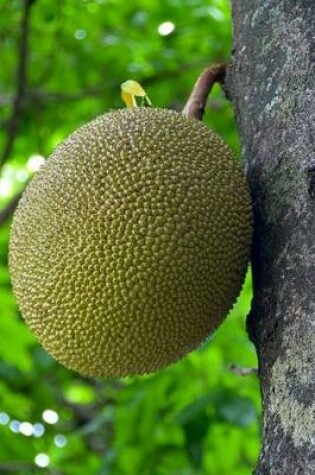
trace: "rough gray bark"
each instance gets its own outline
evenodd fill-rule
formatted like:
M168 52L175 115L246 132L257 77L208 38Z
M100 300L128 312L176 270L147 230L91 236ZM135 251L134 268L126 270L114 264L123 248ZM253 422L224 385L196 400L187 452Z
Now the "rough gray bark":
M315 473L315 223L315 171L314 133L315 77L314 60L315 0L234 0L233 5L234 37L234 55L227 82L234 105L242 141L247 174L252 192L255 215L255 229L252 260L254 283L254 296L251 313L248 320L248 331L258 351L260 379L264 409L263 434L263 446L256 474L306 475Z

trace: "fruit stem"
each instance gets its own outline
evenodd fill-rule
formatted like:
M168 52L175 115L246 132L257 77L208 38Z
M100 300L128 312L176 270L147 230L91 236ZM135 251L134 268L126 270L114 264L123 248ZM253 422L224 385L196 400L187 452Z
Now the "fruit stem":
M215 82L217 82L224 85L224 81L226 73L226 64L217 64L207 68L200 74L186 103L182 112L183 115L201 120L202 120L208 96Z

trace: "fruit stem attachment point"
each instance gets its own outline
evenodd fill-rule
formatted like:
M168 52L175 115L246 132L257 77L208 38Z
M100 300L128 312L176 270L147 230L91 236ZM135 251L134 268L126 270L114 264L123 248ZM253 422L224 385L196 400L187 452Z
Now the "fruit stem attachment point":
M128 108L135 107L143 107L152 105L150 100L145 91L139 83L133 80L128 80L121 84L121 97L125 103ZM137 97L141 99L140 105L138 106L137 101Z
M186 103L182 112L183 115L201 120L202 120L208 96L213 86L216 82L223 84L225 79L226 71L226 64L217 64L207 68L200 74Z

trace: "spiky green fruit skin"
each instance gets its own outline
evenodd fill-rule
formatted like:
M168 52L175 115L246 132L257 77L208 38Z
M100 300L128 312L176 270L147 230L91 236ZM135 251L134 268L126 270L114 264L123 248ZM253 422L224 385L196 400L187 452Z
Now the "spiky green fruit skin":
M32 330L47 351L67 367L90 377L122 376L148 373L167 366L200 345L223 320L239 294L249 258L252 229L252 215L249 191L243 175L229 150L219 137L200 122L169 110L145 108L112 111L82 127L60 145L39 171L25 191L14 217L10 243L9 262L13 286L21 311Z

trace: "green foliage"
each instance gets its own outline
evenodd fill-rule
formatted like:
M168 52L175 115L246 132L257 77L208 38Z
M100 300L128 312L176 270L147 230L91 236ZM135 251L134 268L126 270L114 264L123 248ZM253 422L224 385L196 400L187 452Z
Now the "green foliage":
M224 324L200 349L178 363L154 375L120 380L93 381L82 378L54 362L36 342L20 316L11 289L7 265L8 223L0 228L0 473L58 473L66 475L97 474L134 475L249 475L253 471L259 448L260 402L258 384L255 375L241 376L231 369L231 365L254 368L257 364L254 350L245 333L245 319L251 300L251 280L249 274L240 299ZM79 125L112 108L122 107L119 85L127 79L135 79L145 87L154 105L181 109L198 74L207 64L228 60L231 43L229 2L225 0L136 0L130 3L119 0L91 0L69 1L37 0L32 8L30 23L30 52L28 60L28 81L17 134L11 156L2 170L0 181L0 206L4 207L32 173L35 155L47 156L57 144ZM0 5L0 35L1 57L0 80L0 121L4 124L10 115L15 89L14 77L19 58L18 49L23 0L3 0ZM237 153L239 146L231 106L216 86L208 103L206 122L223 136ZM165 21L174 22L175 30L167 36L160 35L156 29ZM60 418L52 425L43 412L48 409L55 411ZM46 461L37 454L48 454L53 472L39 466ZM0 135L0 151L5 146L8 131L3 126Z

